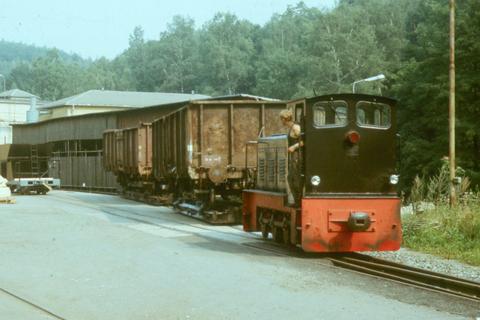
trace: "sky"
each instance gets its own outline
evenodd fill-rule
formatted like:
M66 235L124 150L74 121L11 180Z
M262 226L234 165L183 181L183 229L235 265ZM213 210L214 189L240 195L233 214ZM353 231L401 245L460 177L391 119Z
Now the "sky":
M188 16L194 20L198 29L218 12L230 12L235 14L240 18L262 25L269 20L274 13L283 13L288 6L296 4L301 0L156 0L112 1L92 0L73 1L59 0L0 0L0 39L40 46L55 47L70 53L76 53L85 58L91 58L95 59L103 56L111 59L123 52L128 46L128 38L135 26L141 25L145 32L145 40L158 39L160 34L175 15ZM334 6L336 0L302 0L307 6L328 9Z

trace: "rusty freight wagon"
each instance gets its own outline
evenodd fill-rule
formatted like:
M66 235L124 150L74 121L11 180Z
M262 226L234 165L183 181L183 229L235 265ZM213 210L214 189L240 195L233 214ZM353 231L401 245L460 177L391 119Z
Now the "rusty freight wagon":
M103 167L108 171L112 172L116 174L120 173L123 169L123 164L120 163L120 158L117 153L117 149L121 146L117 146L117 139L120 144L121 140L122 140L120 136L122 134L121 130L112 129L104 131L103 136Z
M138 127L109 130L105 131L103 135L104 151L104 166L106 170L111 171L116 175L119 183L122 187L124 193L139 193L149 195L153 193L154 185L151 174L152 170L152 127L150 123L141 123Z
M287 106L284 102L273 100L246 99L242 100L213 100L195 101L180 109L153 122L153 173L157 182L158 191L173 194L177 207L181 212L200 217L211 222L230 223L235 221L236 212L225 208L239 208L239 205L231 205L236 199L240 201L241 190L246 187L247 175L253 175L256 167L256 157L250 156L247 165L245 162L247 151L253 152L253 148L249 148L247 142L257 140L258 136L269 135L285 131L279 119L279 112Z

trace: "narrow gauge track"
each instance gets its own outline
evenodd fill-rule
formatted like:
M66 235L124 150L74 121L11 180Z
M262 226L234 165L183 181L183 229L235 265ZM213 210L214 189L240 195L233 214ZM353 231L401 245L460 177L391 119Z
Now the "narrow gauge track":
M336 267L355 271L360 273L394 281L432 291L451 295L472 301L480 302L480 283L430 271L408 266L393 262L357 253L340 254L309 254L294 248L290 248L277 244L273 242L265 241L259 236L252 234L233 234L220 230L216 230L216 226L212 225L200 226L182 222L172 219L161 217L167 221L172 222L198 229L224 234L235 237L252 240L259 240L259 243L242 243L244 246L282 256L287 256L301 258L326 258ZM159 216L146 215L136 212L105 206L100 210L107 214L134 221L149 224L162 228L185 232L185 230L181 230L171 226L164 226L158 223L155 223L141 218L155 219ZM70 199L66 201L84 202L80 200ZM327 266L329 264L322 263L322 265ZM118 213L123 212L129 215ZM110 210L115 210L119 212L114 212ZM134 215L135 217L127 216Z
M333 255L323 255L335 266L399 282L434 291L448 294L478 302L480 302L480 283L426 270L421 269L361 254L337 254ZM286 256L293 256L299 258L306 257L309 255L292 248L287 248L267 241L265 245L259 246L253 243L243 243L243 245L251 248L263 250L277 255ZM228 232L188 224L191 227L226 234ZM131 218L111 212L105 211L103 212L119 216L139 222L150 223L141 219ZM242 238L253 239L262 241L261 237L254 236L248 237L237 234L232 236ZM136 213L135 214L143 217L154 218L151 216L147 216ZM161 227L176 229L173 227L158 226ZM316 258L321 256L315 253Z
M417 268L360 254L351 254L349 255L330 257L330 261L335 265L344 268L380 277L389 279L427 289L434 291L445 293L475 301L480 302L480 283L450 276L443 274Z
M480 302L480 283L447 275L413 267L369 256L364 254L356 253L313 254L281 246L271 242L267 242L263 245L259 246L249 243L244 245L254 248L276 253L278 255L292 256L310 259L324 258L330 261L334 267L351 270L356 272L413 286L431 291L438 292L451 295L476 302Z
M66 320L66 319L38 305L33 302L26 299L6 289L2 288L0 288L0 292L2 292L14 298L15 299L20 301L32 307L37 310L38 310L47 315L56 319L62 320Z

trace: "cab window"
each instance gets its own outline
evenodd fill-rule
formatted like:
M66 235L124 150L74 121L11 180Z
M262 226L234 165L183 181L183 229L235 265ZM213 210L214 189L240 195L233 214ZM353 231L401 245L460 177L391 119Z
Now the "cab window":
M357 125L361 127L366 127L386 129L390 127L391 123L391 110L389 105L381 103L361 101L356 104L356 117Z
M313 104L313 123L315 127L319 128L323 127L340 126L345 126L347 123L347 103L344 101L321 101Z

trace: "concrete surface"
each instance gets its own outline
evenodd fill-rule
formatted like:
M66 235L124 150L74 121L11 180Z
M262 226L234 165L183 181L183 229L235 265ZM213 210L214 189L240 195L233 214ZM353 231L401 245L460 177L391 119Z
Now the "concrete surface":
M362 275L325 265L320 256L308 259L281 255L250 246L259 244L258 236L244 233L237 227L211 226L174 213L168 208L150 206L122 199L114 196L60 191L54 191L44 196L18 196L16 205L0 205L0 290L0 314L0 319L337 319L458 319L474 317L480 309L478 305L438 294ZM42 308L51 314L34 307Z

